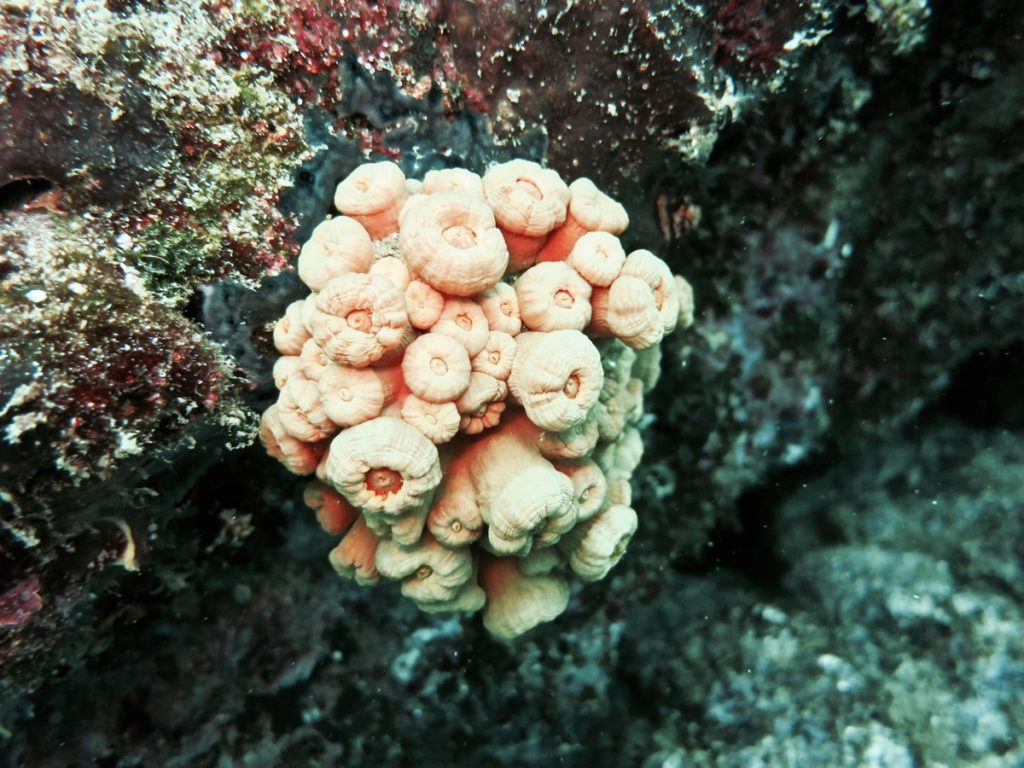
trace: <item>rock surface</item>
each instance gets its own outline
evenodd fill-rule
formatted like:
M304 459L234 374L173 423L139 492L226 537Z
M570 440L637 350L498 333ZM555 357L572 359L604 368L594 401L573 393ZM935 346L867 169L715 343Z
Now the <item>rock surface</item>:
M1018 8L1011 2L751 0L627 3L618 16L593 1L571 6L452 3L77 3L54 6L10 1L0 29L0 212L0 755L12 765L381 765L436 764L803 765L1020 764L1022 631L1020 492L1024 218L1018 180L1024 157ZM330 542L302 510L300 486L249 444L257 411L269 404L269 324L295 296L294 245L329 209L332 187L371 151L397 160L409 174L450 165L477 167L512 156L543 158L570 178L590 171L630 207L631 231L694 284L699 316L667 355L646 428L647 458L634 485L641 529L611 580L581 589L563 619L508 646L489 639L477 622L425 617L393 595L340 586L325 561Z

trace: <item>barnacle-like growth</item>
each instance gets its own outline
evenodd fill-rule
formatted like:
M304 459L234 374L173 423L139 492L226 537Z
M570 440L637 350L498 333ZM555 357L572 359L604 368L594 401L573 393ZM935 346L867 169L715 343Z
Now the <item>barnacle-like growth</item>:
M326 478L349 502L361 509L384 515L396 516L429 502L433 491L440 481L441 473L437 449L423 434L400 419L380 417L343 431L332 441L326 467Z
M517 335L522 329L522 323L516 290L509 283L501 282L486 291L478 295L476 299L492 331L500 331L513 336Z
M569 201L567 215L564 224L551 234L539 255L539 259L544 261L565 259L579 240L589 232L603 232L616 235L624 231L628 225L628 216L623 206L598 189L590 179L581 178L574 181L569 187Z
M297 301L289 305L284 316L279 319L274 327L273 338L276 349L284 356L299 355L304 344L310 337L310 333L306 328L303 322L304 301Z
M471 361L465 347L450 336L440 333L426 333L416 339L408 348L402 362L402 371L406 385L412 393L421 399L436 403L453 401L465 392L470 383Z
M311 480L304 489L304 501L309 508L313 510L319 523L325 532L337 536L343 535L359 517L360 511L350 504L336 491L318 480Z
M351 427L374 418L380 414L386 404L390 402L401 380L400 372L395 368L359 368L331 363L320 375L316 383L326 416L339 427Z
M351 272L366 272L373 260L373 243L365 228L355 219L344 216L337 216L318 225L311 234L310 238L302 247L297 264L298 273L303 282L313 291L320 291L333 278Z
M277 404L265 411L261 420L259 438L269 454L280 461L291 472L301 475L311 474L317 468L323 449L322 444L305 442L289 434L282 424Z
M316 343L331 360L340 364L362 367L381 362L388 354L400 348L411 339L404 294L388 278L378 275L349 273L329 281L317 296L315 309L310 320L312 335Z
M316 443L325 439L337 431L337 425L328 417L320 397L317 382L308 379L294 378L281 389L278 400L278 414L281 425L289 435L306 443Z
M524 160L515 160L492 166L482 178L485 198L494 211L494 215L507 243L511 269L518 272L533 264L549 233L564 222L570 197L569 189L556 173L533 162Z
M491 331L488 337L487 343L482 351L472 358L471 365L473 371L487 374L502 381L507 380L510 375L517 346L515 340L510 334L499 331Z
M430 171L425 174L423 182L423 192L429 195L445 192L460 192L484 200L484 191L482 179L479 175L468 170L459 168L446 169Z
M600 355L593 343L581 332L570 330L561 330L548 333L532 332L520 334L509 380L509 388L516 401L522 405L531 421L544 430L564 430L583 422L600 395L603 383L603 374Z
M380 579L375 563L375 559L380 539L370 528L365 517L360 517L348 531L337 546L330 553L329 560L339 575L352 579L361 585L374 584Z
M457 597L461 588L469 581L473 571L473 559L468 550L444 547L437 542L428 533L412 546L403 547L391 539L382 541L376 552L376 565L379 572L385 577L402 581L402 594L420 604L427 603L432 604L449 603Z
M427 330L438 321L445 304L445 296L439 291L428 283L415 279L410 281L405 290L406 309L410 324L417 330Z
M582 459L574 462L555 464L555 468L567 475L572 483L578 504L578 519L582 522L593 517L604 508L608 487L607 479L595 462L589 459Z
M545 262L536 265L525 271L516 282L516 292L523 324L531 331L553 331L565 329L582 330L589 324L591 317L590 297L593 288L574 268L563 262Z
M490 329L482 308L472 300L455 297L447 297L444 306L436 323L430 327L430 331L450 336L460 342L465 348L468 354L473 357L483 350L487 343Z
M623 555L629 542L637 527L637 516L632 508L619 504L614 504L590 519L579 524L560 544L560 548L568 555L570 567L582 580L593 581L602 579Z
M444 402L432 402L410 394L402 399L400 414L402 419L420 431L435 444L443 444L451 440L459 431L461 417L455 403L450 401Z
M392 161L362 164L338 185L334 197L335 207L343 214L357 220L374 239L384 238L398 230L400 212L408 194L405 176L399 167Z
M592 321L590 330L596 334L613 334L632 348L643 349L658 344L664 336L665 328L651 289L641 278L621 274L608 289L600 289L594 292L592 304Z
M624 250L617 236L604 232L591 232L585 234L578 239L567 257L568 264L593 286L600 288L609 286L621 273L626 257Z
M539 624L554 619L564 611L568 604L569 586L563 577L548 574L536 575L524 574L517 558L494 558L483 555L481 559L479 579L486 596L483 622L486 628L494 635L502 639L510 639L518 636Z
M445 293L457 296L468 296L490 288L502 278L508 265L508 251L500 231L496 228L494 214L488 205L480 199L459 192L444 192L429 197L426 201L407 212L402 221L399 247L412 272L424 281Z
M304 496L325 532L341 538L329 557L338 574L362 584L397 580L402 592L426 612L483 611L485 628L500 638L512 638L563 613L569 598L569 578L600 580L618 562L637 526L629 482L643 451L639 429L644 396L654 385L660 368L659 341L676 326L693 323L691 287L649 250L626 253L618 238L628 223L624 208L583 178L568 186L549 168L519 160L492 166L483 177L460 168L429 172L420 183L389 162L361 165L339 185L335 199L340 215L319 224L299 255L299 275L312 293L290 306L273 330L280 357L273 369L280 396L263 416L260 436L269 453L297 474L314 474Z

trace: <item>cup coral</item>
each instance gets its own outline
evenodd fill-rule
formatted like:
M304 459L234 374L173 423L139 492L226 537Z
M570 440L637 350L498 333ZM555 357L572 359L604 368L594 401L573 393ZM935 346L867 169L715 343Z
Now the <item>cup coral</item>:
M427 612L484 612L484 627L503 640L560 615L569 601L568 579L601 580L622 556L638 524L628 484L643 449L636 425L643 413L643 397L655 384L660 362L658 344L666 333L692 322L692 290L651 251L626 252L618 238L629 222L624 209L585 178L566 185L554 171L523 160L493 165L482 178L462 168L428 173L422 183L405 177L395 163L366 163L341 182L334 200L341 214L319 225L301 253L298 273L312 294L290 306L273 333L281 358L273 369L281 397L263 416L261 438L269 453L296 474L313 475L304 497L326 532L342 538L329 557L338 574L364 584L398 580L403 594Z

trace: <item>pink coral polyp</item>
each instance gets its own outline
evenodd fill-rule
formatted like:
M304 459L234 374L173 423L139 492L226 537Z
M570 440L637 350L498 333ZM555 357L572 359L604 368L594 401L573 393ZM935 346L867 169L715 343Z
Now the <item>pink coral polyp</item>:
M328 558L339 575L365 585L385 579L401 582L401 592L428 613L484 611L484 626L501 639L511 638L564 612L569 596L568 578L600 579L619 561L637 525L628 482L640 459L643 399L658 377L658 341L676 325L692 322L692 290L649 250L625 254L616 236L628 223L624 208L584 179L567 186L555 171L518 159L491 167L482 177L461 168L431 173L420 183L389 162L361 165L340 184L335 199L341 215L316 228L299 261L299 275L312 293L291 305L275 329L275 342L283 356L273 370L281 397L263 416L260 435L269 453L295 473L316 475L305 496L323 530L342 538Z
M411 329L406 311L404 294L387 278L380 275L349 273L329 281L317 296L315 310L311 319L312 335L317 344L334 363L363 367L377 363L408 340Z

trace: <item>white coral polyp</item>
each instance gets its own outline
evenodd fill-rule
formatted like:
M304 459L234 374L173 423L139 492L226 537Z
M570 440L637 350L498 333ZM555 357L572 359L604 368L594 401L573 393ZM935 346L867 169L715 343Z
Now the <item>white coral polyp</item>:
M398 418L379 417L343 431L332 441L327 461L326 473L329 483L356 507L379 514L396 516L426 504L442 478L437 448L417 430Z

